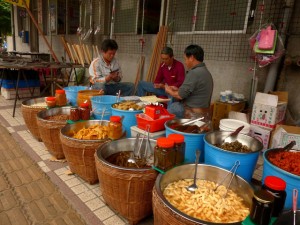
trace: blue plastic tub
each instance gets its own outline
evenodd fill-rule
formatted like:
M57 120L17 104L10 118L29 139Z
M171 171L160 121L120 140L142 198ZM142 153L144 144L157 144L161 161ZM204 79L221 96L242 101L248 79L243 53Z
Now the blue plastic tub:
M250 182L254 172L260 152L264 147L261 142L254 138L240 133L237 137L238 141L247 146L253 151L249 153L245 153L235 152L224 150L215 146L215 144L221 143L224 138L228 136L232 132L220 131L216 131L212 132L206 134L204 138L205 154L204 159L205 157L204 163L207 164L212 165L229 170L231 169L237 160L241 163L237 170L237 174L243 178L248 182Z
M101 120L102 118L102 111L97 111L96 109L93 113L93 117L97 120ZM110 119L111 114L112 116L111 111L106 111L106 109L103 115L103 120L110 120Z
M268 176L274 176L278 177L282 179L286 182L286 192L287 194L284 207L286 209L291 209L292 207L292 192L294 188L297 188L300 192L300 176L295 175L291 173L281 169L278 167L272 164L268 159L268 152L275 149L269 149L264 152L263 157L264 161L263 166L263 174L262 181L264 184L265 177ZM297 205L299 206L300 204L300 198L298 197Z
M166 132L166 136L169 136L167 135L175 133L177 134L181 134L184 136L184 140L186 145L185 152L185 158L184 163L195 163L195 152L198 148L201 152L199 162L204 162L204 143L203 138L205 134L206 133L200 134L186 133L175 130L169 127L170 124L174 123L175 120L170 120L172 121L167 121L165 124ZM182 122L189 121L188 119L183 119Z
M101 96L95 96L91 98L92 108L92 110L96 111L101 112L100 114L101 116L103 108L105 108L105 113L110 114L110 116L112 112L111 109L111 105L117 102L117 96L111 95L103 95ZM123 98L120 98L120 102L122 99Z
M131 137L131 127L137 125L136 115L141 113L144 111L140 110L136 110L132 111L126 110L122 110L111 107L112 113L112 115L120 116L124 116L122 123L123 128L126 130L126 136L127 138Z
M70 87L65 87L64 90L65 90L67 99L72 106L77 106L77 99L78 93L79 91L88 89L88 87L84 86L68 86Z

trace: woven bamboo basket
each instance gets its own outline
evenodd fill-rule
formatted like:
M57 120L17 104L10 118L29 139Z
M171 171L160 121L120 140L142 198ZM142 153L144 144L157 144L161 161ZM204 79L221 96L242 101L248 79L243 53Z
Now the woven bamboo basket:
M43 98L33 98L35 99L31 99L23 101L21 106L21 110L23 117L23 118L28 129L33 136L35 138L40 141L41 141L39 130L38 128L36 116L38 112L39 112L46 109L47 105L46 107L45 99Z
M70 131L77 131L85 127L88 127L93 125L103 123L101 124L106 125L109 121L94 120L88 120L90 121L79 122L72 124L68 124L62 128L60 134L60 138L62 145L63 151L66 159L72 172L75 173L90 184L94 184L98 182L98 178L95 163L95 159L94 155L96 151L96 149L104 143L109 140L83 140L77 139L70 137Z
M97 151L95 155L96 161L96 166L100 184L100 190L105 201L109 206L117 211L128 220L130 224L136 224L144 218L152 214L152 190L158 173L151 168L137 169L120 167L116 165L111 164L105 160L108 156L121 151L128 151L133 149L135 138L130 138L128 139L123 139L103 144ZM151 146L154 147L156 142L155 140L151 140ZM146 147L144 142L142 147L142 148Z
M80 106L80 104L86 101L88 102L86 103L89 103L91 109L92 105L91 102L91 98L94 96L98 96L103 95L103 93L99 93L99 90L81 90L78 92L77 101L77 105Z
M65 115L70 115L70 107L64 107L60 108L54 108L39 112L37 115L37 124L39 129L40 135L41 138L47 148L52 155L58 159L62 159L65 158L60 139L60 131L67 123L67 121L47 120L46 117L51 116L64 114Z
M164 196L163 191L169 183L180 180L185 179L193 179L195 168L195 164L186 164L174 168L167 171L164 175L160 174L157 178L153 190L152 204L153 202L154 225L220 225L225 223L216 223L209 222L192 217L180 211L170 204ZM230 181L230 176L226 180L222 179L228 175L229 171L223 169L218 167L203 164L199 164L197 172L197 179L200 179L212 181L216 183L219 183L224 181L223 185L227 186ZM232 180L230 185L230 189L232 190L244 199L244 203L250 208L252 203L253 191L252 187L242 178L238 176L234 176ZM232 225L241 225L242 220L241 222L229 223L225 224Z

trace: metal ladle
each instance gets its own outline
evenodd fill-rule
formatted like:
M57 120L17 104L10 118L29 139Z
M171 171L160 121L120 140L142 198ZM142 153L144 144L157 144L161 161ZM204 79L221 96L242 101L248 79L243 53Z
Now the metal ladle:
M225 195L223 197L225 198L227 194L229 188L233 179L233 178L236 174L236 172L240 164L240 162L238 159L230 170L229 172L223 179L215 188L214 191L215 191L223 184L225 180L228 176L230 174L232 175L228 184L227 185Z
M135 164L136 162L135 158L136 152L138 148L139 139L140 137L140 133L137 133L135 141L133 150L130 155L130 156L127 161L129 163Z
M195 170L193 184L185 188L189 191L193 193L196 193L194 192L198 189L198 185L197 187L196 183L197 172L198 164L201 152L199 151L201 150L196 150L196 155L195 166Z

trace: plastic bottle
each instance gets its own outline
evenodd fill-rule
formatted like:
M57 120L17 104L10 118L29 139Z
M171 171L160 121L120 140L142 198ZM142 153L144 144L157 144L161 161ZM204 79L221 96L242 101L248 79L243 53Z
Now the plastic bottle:
M110 121L108 125L109 129L108 137L113 140L120 139L122 136L122 128L121 117L119 116L111 116L110 119Z
M174 141L168 138L162 137L157 139L157 144L154 151L154 166L160 169L165 171L174 167L175 163L175 158Z
M185 148L184 135L178 134L171 134L167 137L174 141L175 159L175 165L180 165L184 162L185 152Z
M56 105L59 106L65 106L67 104L67 100L65 92L65 90L56 90L55 93L56 101Z
M282 211L284 207L286 196L286 190L285 192L286 186L286 182L282 179L278 177L274 176L267 176L264 181L262 188L263 189L267 191L274 196L274 208L272 214L273 217L278 217Z

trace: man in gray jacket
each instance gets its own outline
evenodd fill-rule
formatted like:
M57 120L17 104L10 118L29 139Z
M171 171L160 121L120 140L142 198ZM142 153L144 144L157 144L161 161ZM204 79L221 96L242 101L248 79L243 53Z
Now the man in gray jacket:
M188 70L189 70L182 85L178 88L173 86L166 86L165 89L166 93L179 100L182 102L173 102L168 109L170 113L174 113L177 117L182 118L184 117L187 118L202 116L204 113L208 113L210 109L210 103L213 90L213 81L212 77L210 73L203 62L204 58L204 51L200 46L196 45L190 45L185 49L184 54L185 64Z

